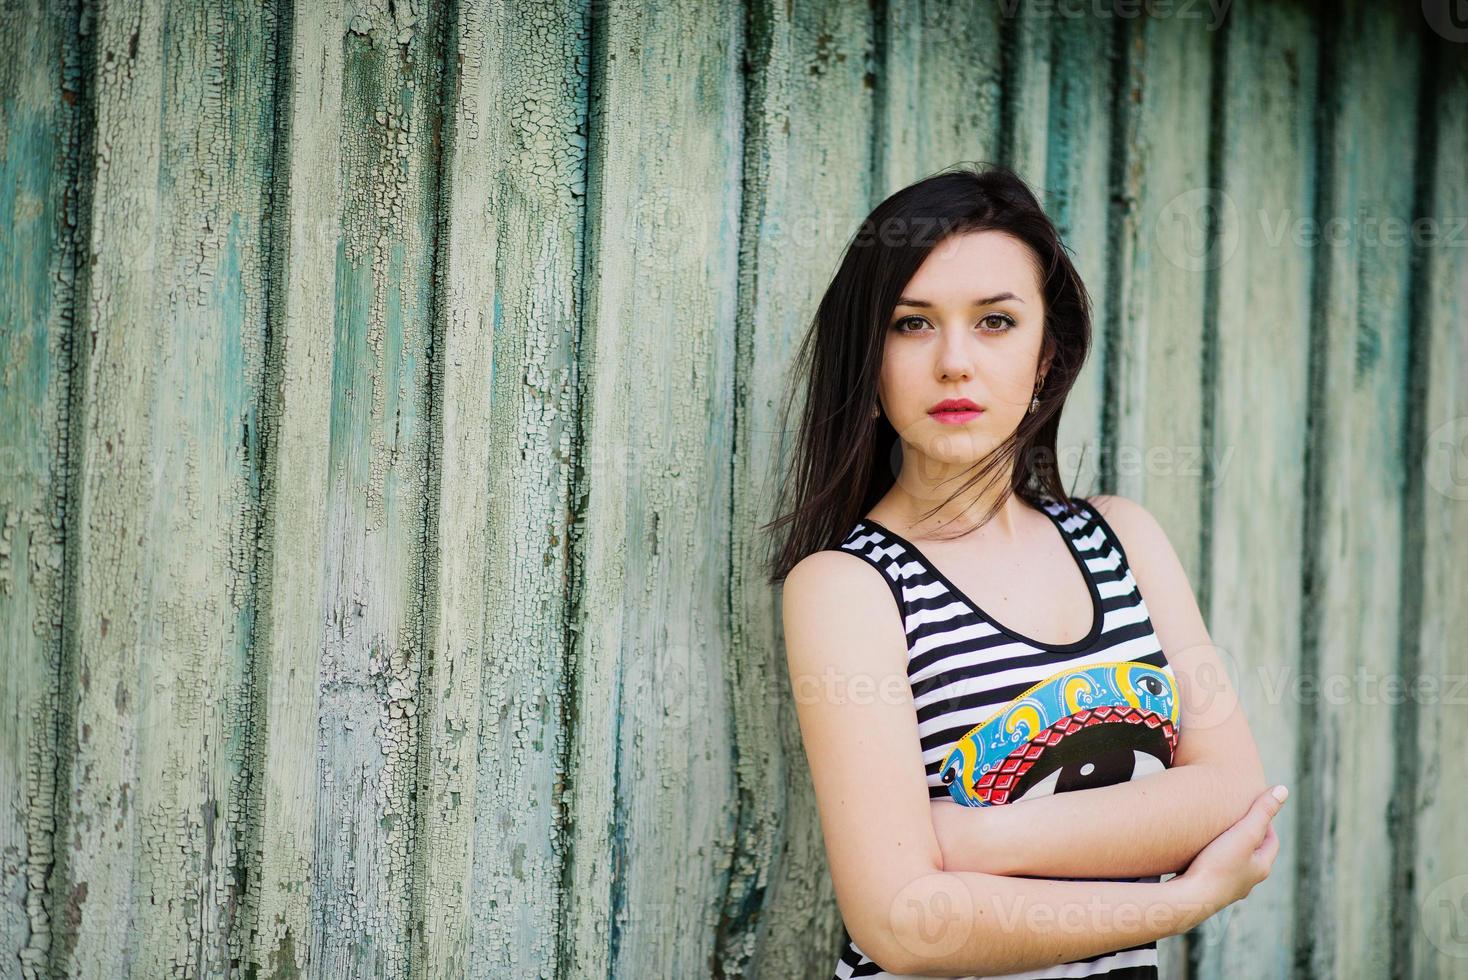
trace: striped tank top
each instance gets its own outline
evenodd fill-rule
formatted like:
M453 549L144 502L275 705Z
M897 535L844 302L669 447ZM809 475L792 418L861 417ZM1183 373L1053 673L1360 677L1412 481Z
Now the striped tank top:
M1068 644L1046 644L1001 625L958 589L915 545L868 517L858 521L839 547L865 559L885 576L903 619L908 649L907 674L914 701L930 799L963 796L967 805L998 805L1029 796L1114 784L1171 767L1178 730L1176 684L1118 538L1098 511L1085 498L1074 498L1075 515L1053 499L1044 501L1041 508L1056 525L1086 579L1093 611L1091 630L1086 637ZM1156 941L1063 964L1003 975L1007 978L1105 977L1114 980L1158 977ZM896 978L865 955L843 927L844 950L834 970L834 980L855 977ZM1160 876L1110 880L1159 881Z

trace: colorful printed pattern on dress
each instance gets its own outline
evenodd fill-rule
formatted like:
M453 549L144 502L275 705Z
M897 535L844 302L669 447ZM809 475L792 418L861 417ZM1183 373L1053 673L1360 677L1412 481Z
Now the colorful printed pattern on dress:
M1023 798L1119 783L1172 766L1179 730L1179 698L1172 675L1145 664L1131 661L1099 664L1061 671L1022 692L989 718L960 737L941 768L941 778L955 801L968 806L1002 805Z

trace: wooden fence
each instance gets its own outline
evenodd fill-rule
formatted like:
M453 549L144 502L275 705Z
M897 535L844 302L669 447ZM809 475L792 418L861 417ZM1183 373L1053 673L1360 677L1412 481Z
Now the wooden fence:
M1080 487L1138 498L1167 525L1244 696L1272 778L1294 788L1275 874L1244 902L1161 948L1170 978L1468 976L1468 690L1468 602L1468 30L1443 2L1161 4L984 0L631 0L103 2L0 2L0 636L0 977L825 977L841 930L785 674L777 597L758 569L771 463L786 446L775 415L794 347L856 221L894 189L959 160L1010 162L1040 188L1097 300L1096 346L1061 429Z

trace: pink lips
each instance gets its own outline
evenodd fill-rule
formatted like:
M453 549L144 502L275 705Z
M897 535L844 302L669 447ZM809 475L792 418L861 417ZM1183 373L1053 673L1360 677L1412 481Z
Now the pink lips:
M954 425L963 424L976 418L984 411L969 399L947 399L933 406L929 411L930 417L943 424Z
M940 423L952 425L962 424L977 418L983 413L979 411L944 411L930 413L931 417Z

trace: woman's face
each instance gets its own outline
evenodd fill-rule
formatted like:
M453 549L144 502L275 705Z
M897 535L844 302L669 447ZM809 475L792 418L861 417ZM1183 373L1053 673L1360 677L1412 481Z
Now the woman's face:
M1031 251L1019 241L1004 232L982 231L952 236L936 246L905 287L888 323L878 392L883 411L905 445L935 463L969 465L1008 437L1023 419L1045 366L1040 364L1043 336L1044 309ZM980 412L945 414L934 410L947 399L968 399Z

